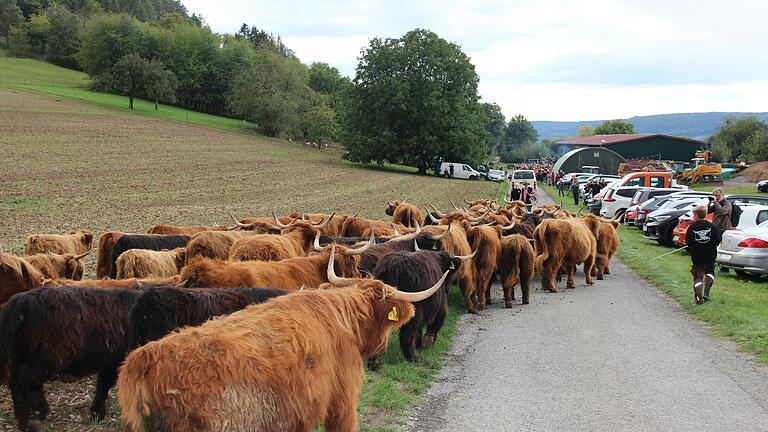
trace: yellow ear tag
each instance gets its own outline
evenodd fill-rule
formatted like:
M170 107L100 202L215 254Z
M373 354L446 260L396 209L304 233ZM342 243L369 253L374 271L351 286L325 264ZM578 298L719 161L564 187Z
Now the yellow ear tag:
M455 266L453 262L451 262L450 265L449 269L452 270L456 269L455 268Z
M396 307L393 307L391 311L389 312L388 316L388 320L392 321L396 321L398 320L398 316Z
M432 248L433 250L437 250L437 244L433 244Z

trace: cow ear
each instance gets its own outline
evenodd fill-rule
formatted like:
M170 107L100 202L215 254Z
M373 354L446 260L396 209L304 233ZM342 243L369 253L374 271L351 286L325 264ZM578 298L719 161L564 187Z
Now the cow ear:
M33 273L33 269L28 263L24 262L21 265L21 273L22 279L27 287L34 287L38 286L42 284L42 278L38 281L36 277Z
M90 248L92 246L94 234L93 233L89 231L85 231L83 237L83 244L88 247Z

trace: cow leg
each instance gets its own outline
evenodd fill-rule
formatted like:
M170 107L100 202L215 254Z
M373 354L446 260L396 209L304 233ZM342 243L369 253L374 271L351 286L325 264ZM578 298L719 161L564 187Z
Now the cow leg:
M488 279L486 284L485 291L485 304L488 305L492 304L491 294L491 290L494 278L494 277L493 273Z
M472 299L474 288L471 282L473 281L468 281L466 277L459 280L460 289L464 298L465 302L468 312L473 313L477 313L475 305Z
M575 289L575 285L573 277L575 270L575 266L571 265L567 265L569 266L566 266L567 276L567 288L571 289ZM587 276L590 277L592 276Z
M110 389L114 386L117 379L117 366L102 369L97 376L96 386L96 390L93 403L90 412L92 421L100 421L104 419L106 415L106 401Z
M423 338L423 347L428 348L432 346L437 339L437 335L440 330L444 324L446 318L448 313L447 304L444 304L437 313L433 321L427 326L425 334Z
M355 402L337 401L333 404L336 406L326 419L324 423L324 430L328 432L357 432L357 421L356 406Z
M410 362L415 361L414 351L418 332L420 332L420 328L417 323L419 317L415 317L403 326L400 330L399 340L401 349L406 360Z
M595 255L591 255L585 260L584 265L584 270L586 278L586 282L589 286L594 284L594 280L592 279L592 275L591 271L595 264Z
M525 272L521 272L520 280L520 284L522 293L522 304L529 304L530 302L531 279L530 275L526 274Z
M503 288L504 292L505 306L507 308L513 307L513 302L515 299L515 285L519 282L518 271L514 271L504 279L502 283Z
M49 407L45 398L43 385L46 378L38 369L32 366L24 365L19 367L13 367L9 377L8 384L13 401L14 411L20 430L24 432L38 432L41 428L40 422L46 418L49 412ZM35 420L30 420L31 416Z
M559 271L558 268L543 268L541 277L542 279L542 289L547 290L554 293L559 292L558 288L555 284L555 277L557 272Z

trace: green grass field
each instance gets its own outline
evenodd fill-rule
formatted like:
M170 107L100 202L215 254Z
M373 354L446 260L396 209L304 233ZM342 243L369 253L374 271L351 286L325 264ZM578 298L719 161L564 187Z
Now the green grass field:
M617 254L622 261L646 280L674 298L685 310L695 317L711 325L711 331L716 335L736 341L744 351L754 354L757 361L768 363L768 281L764 278L744 279L735 276L733 272L726 275L718 275L712 290L711 300L700 306L695 305L693 297L690 256L683 251L655 260L650 260L674 249L660 246L656 243L645 239L639 229L622 225L619 229L621 244ZM563 200L563 207L568 210L577 211L579 207L574 206L570 196ZM557 197L557 191L554 187L542 186L550 196Z
M41 85L48 86L73 87L86 87L88 83L88 77L85 73L53 65L49 63L37 60L26 58L21 58L9 57L7 49L0 49L0 84L4 85L9 84Z

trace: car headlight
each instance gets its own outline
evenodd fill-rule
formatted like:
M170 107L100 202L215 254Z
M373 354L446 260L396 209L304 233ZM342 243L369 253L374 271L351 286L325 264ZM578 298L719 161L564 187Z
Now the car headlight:
M654 221L661 222L670 218L672 216L665 215L661 215L663 216L657 216Z

